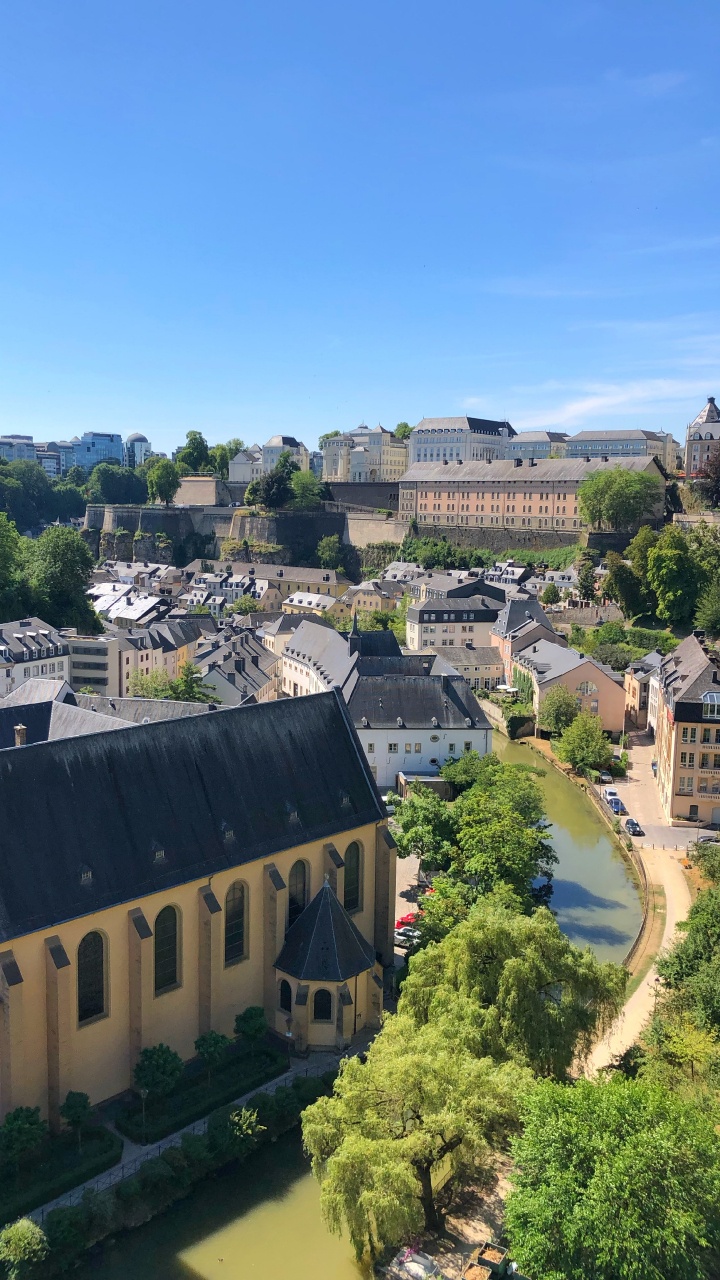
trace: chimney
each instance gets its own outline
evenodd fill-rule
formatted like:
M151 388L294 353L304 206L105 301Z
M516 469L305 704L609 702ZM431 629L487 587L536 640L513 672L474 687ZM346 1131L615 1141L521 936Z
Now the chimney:
M532 458L529 458L528 463L529 467L534 467L536 466L536 462L533 456Z
M27 741L27 729L25 725L21 724L17 724L14 728L15 746L17 747L26 745Z

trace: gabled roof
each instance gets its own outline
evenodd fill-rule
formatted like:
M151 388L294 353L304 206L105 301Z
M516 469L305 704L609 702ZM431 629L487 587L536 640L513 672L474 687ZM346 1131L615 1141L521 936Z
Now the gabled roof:
M486 729L490 727L488 720L466 680L455 672L455 678L445 675L410 675L389 673L378 676L359 675L348 697L348 708L357 729L415 729L437 727L444 729Z
M125 723L80 708L68 702L48 700L44 702L32 701L21 707L16 705L8 706L4 700L0 703L0 750L15 749L15 726L24 725L26 732L26 744L18 750L39 743L98 733L127 727Z
M720 655L715 651L707 652L696 635L692 634L685 639L674 651L663 659L660 668L660 679L666 699L672 708L679 702L688 702L701 701L703 693L720 692Z
M0 707L18 706L27 704L69 700L75 703L75 696L69 684L65 680L34 677L25 681L13 691L5 696L0 703Z
M716 404L715 397L708 397L707 403L693 421L688 425L688 432L694 428L703 426L709 423L715 423L720 422L720 412Z
M133 727L132 732L107 732L0 752L0 861L0 942L85 915L317 840L325 840L385 817L385 810L341 696L332 692ZM92 871L90 882L80 880L83 866Z
M532 466L520 457L490 462L475 461L439 463L435 462L415 462L400 479L400 483L424 483L438 481L460 484L472 482L489 484L512 482L522 487L531 482L536 484L578 482L596 471L621 467L625 470L647 472L652 475L661 475L652 456L609 456L607 463L601 458L593 458L589 462L579 457L548 458L537 462Z
M550 631L554 630L551 623L537 599L530 597L524 599L513 599L508 602L499 614L496 622L492 628L492 633L504 638L524 627L528 621L532 620L546 627Z
M276 970L303 981L338 983L372 968L375 962L374 947L361 934L327 882L325 882L318 893L291 927L275 963Z

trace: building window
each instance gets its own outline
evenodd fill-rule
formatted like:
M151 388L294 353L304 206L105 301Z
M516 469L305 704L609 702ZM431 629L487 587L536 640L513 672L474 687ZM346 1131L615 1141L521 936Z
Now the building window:
M319 989L314 993L313 1006L313 1015L314 1021L330 1022L332 1019L332 997L330 991L326 989Z
M77 985L78 1023L84 1023L103 1015L106 1011L105 957L105 939L99 931L92 931L84 936L78 947L77 958Z
M420 754L422 750L422 744L419 742L415 742L414 747L414 752L418 754Z
M471 751L472 749L472 744L470 741L466 741L463 745L464 745L464 752L467 753Z
M178 985L178 914L175 907L167 906L161 910L155 920L154 941L155 978L154 987L156 996Z
M454 743L449 743L448 746L448 751L450 755L454 755L456 750L456 744Z
M279 982L279 1008L284 1012L291 1013L292 1009L292 994L290 985L288 981L284 979Z
M388 752L392 754L398 753L398 742L389 742L388 745Z
M374 754L375 750L375 744L373 743L368 743L367 748L367 752L370 754Z
M288 886L288 924L290 928L299 917L307 904L307 868L304 860L298 860L293 865L290 871Z
M349 912L359 911L361 904L361 851L358 842L354 841L348 847L344 856L345 865L344 888L344 907Z
M245 958L246 912L246 888L242 882L235 882L228 890L225 900L225 942L224 946L225 964L229 965L237 962Z
M702 710L703 719L710 719L715 720L720 719L720 693L712 691L702 694L702 701L703 705Z

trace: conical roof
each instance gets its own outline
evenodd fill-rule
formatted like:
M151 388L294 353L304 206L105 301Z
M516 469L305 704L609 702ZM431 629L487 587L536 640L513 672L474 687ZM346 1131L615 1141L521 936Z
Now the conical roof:
M375 961L374 946L363 937L326 880L318 893L291 927L275 963L275 969L306 982L341 982L373 967Z
M707 403L690 425L690 428L703 426L707 423L714 423L720 421L720 413L715 401L715 397L708 397Z

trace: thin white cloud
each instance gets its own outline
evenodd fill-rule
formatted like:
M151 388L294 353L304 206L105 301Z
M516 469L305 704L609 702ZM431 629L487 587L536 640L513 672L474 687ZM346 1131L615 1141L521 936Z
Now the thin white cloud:
M694 405L699 409L708 393L708 381L654 378L623 383L597 383L566 387L567 396L553 396L551 401L538 405L548 393L549 386L516 388L513 394L519 407L509 415L516 429L560 428L581 428L592 420L656 415L666 410L669 403L687 406L678 416L678 421L683 422ZM462 407L467 411L486 403L478 397L468 397ZM532 408L522 409L522 400L535 402ZM717 363L715 378L720 382L720 362Z

